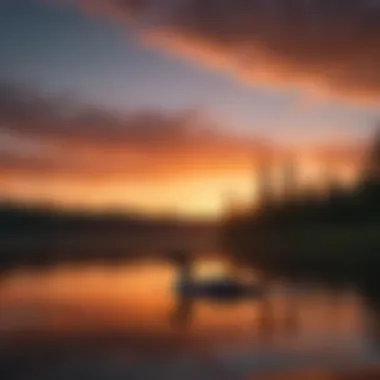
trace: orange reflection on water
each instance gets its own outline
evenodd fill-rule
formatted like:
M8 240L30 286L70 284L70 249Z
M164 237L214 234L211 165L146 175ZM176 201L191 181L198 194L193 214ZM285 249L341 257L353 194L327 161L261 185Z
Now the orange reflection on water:
M12 318L6 318L6 313L10 316L18 314L30 326L30 320L27 316L36 315L34 329L52 329L62 331L79 331L95 329L120 330L128 327L148 329L161 328L167 317L165 313L171 303L169 283L173 277L173 271L168 267L161 266L159 271L155 265L134 265L121 268L93 267L80 268L64 267L50 270L44 273L21 272L15 273L7 278L4 282L0 291L0 299L3 306L1 313L4 321ZM12 329L12 323L8 326L4 322L1 326L2 330ZM15 327L20 329L20 323Z
M42 271L20 271L12 273L5 277L0 288L0 334L14 334L27 331L42 331L57 334L117 333L140 332L146 334L170 334L177 331L179 326L186 327L185 331L188 336L205 337L215 340L234 338L252 343L260 343L258 337L285 341L288 346L296 345L297 341L318 338L345 338L356 339L362 332L363 323L362 306L357 298L349 293L343 296L336 297L323 290L319 291L308 290L296 295L287 295L282 291L278 293L272 292L264 299L249 299L238 302L223 303L208 300L196 301L187 301L177 297L173 291L173 283L176 277L176 269L165 263L144 262L113 267L93 266L72 267L68 266L49 269ZM213 261L207 261L196 265L195 271L199 276L223 273L227 268L226 264Z

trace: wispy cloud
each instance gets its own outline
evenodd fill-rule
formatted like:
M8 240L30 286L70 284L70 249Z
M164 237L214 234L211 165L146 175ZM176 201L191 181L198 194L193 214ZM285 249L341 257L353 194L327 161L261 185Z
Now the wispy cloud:
M241 80L278 86L299 86L315 92L338 96L346 99L379 102L380 95L380 1L374 0L172 0L65 0L81 5L87 10L98 11L128 25L140 38L175 54L179 54L207 65L229 72Z
M71 104L59 97L51 96L17 86L0 85L0 169L8 169L10 165L10 158L13 157L12 170L29 170L38 168L38 163L42 163L41 172L50 169L52 175L74 177L86 180L118 178L120 180L140 180L184 178L189 175L208 176L213 173L246 169L250 167L255 156L263 154L268 148L268 144L259 139L249 139L220 132L222 128L195 110L185 110L171 113L153 109L131 110L122 114L79 103Z
M279 156L291 148L282 147L266 141L262 138L247 138L222 131L228 130L195 110L185 110L171 113L153 109L131 110L122 114L80 103L69 102L60 97L45 94L18 86L2 84L0 88L0 170L41 171L60 177L79 178L83 180L107 179L132 180L154 180L183 179L193 175L199 178L225 173L248 172L253 170L254 162L270 155ZM312 155L336 162L354 161L359 149L354 145L335 145L332 146L309 147L308 151Z

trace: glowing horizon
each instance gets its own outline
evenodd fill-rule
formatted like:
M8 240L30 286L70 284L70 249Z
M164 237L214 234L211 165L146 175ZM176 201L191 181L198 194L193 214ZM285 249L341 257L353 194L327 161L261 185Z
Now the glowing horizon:
M33 204L49 204L56 207L92 211L102 211L135 212L143 214L176 216L186 218L195 218L218 219L229 211L229 207L236 207L242 210L250 208L259 202L257 188L258 183L257 173L244 171L223 176L223 172L208 179L195 177L187 180L177 180L136 182L128 183L107 181L94 184L44 179L33 179L28 181L24 177L20 179L9 180L1 187L0 196L4 199ZM335 180L343 186L351 186L355 184L359 170L359 166L344 164L337 167L334 172L329 170L329 179L326 178L326 167L315 162L306 160L297 164L297 186L294 190L301 193L312 189L323 191L333 184L327 181ZM272 182L274 195L281 196L283 191L278 177L282 169L281 163L273 167L273 178Z

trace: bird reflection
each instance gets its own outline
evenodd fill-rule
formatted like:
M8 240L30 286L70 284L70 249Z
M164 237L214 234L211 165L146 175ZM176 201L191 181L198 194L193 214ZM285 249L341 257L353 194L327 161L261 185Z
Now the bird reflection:
M246 297L246 302L253 301L252 306L258 309L257 319L252 322L252 328L257 330L258 338L263 341L266 342L270 341L275 338L275 335L281 331L288 334L296 334L299 328L298 309L295 303L291 302L287 305L287 310L285 318L279 325L282 319L276 318L276 313L274 301L271 297L263 297L258 301L256 298L252 299ZM178 295L173 309L169 318L171 325L176 328L185 329L190 327L194 316L197 303L200 300L194 297L189 297ZM232 301L229 306L234 307L234 303Z
M258 324L257 326L258 330L258 338L263 341L268 341L273 337L275 330L274 315L274 311L272 303L269 298L265 297L261 301L259 305Z
M170 320L171 324L175 327L182 328L187 328L191 324L191 320L193 315L194 305L194 300L190 298L180 296L177 300L173 311L171 315Z

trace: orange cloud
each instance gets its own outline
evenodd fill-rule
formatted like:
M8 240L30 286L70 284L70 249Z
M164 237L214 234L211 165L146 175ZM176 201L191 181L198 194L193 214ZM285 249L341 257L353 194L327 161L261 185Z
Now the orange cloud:
M261 161L271 159L281 163L282 158L294 154L299 148L282 147L258 138L250 139L224 132L227 128L209 120L194 109L170 113L157 110L131 110L123 114L113 113L103 109L76 104L69 104L58 97L49 96L15 86L0 85L0 196L28 200L48 200L68 205L90 205L94 207L103 207L107 205L135 207L141 210L174 210L188 214L205 212L213 215L220 211L224 195L233 193L247 202L251 200L254 190L255 166ZM361 147L332 145L308 147L308 158L323 164L354 165L359 162Z
M258 139L248 139L219 132L222 128L198 114L197 110L189 110L167 113L156 110L133 110L123 114L111 113L107 110L85 106L78 104L70 105L56 98L26 91L20 87L0 85L0 169L14 171L18 169L30 172L48 173L55 176L86 179L91 180L106 178L136 180L153 179L184 178L188 175L210 176L214 173L234 171L251 167L254 156L260 155L269 149L268 144Z

